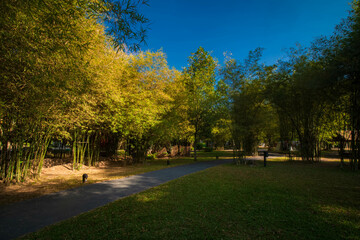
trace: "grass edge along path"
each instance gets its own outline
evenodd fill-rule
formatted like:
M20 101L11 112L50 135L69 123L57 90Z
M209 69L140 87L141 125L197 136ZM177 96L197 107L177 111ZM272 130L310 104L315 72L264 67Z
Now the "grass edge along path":
M332 164L308 164L293 162L274 162L269 166L265 168L259 165L251 167L247 166L224 165L215 167L174 180L162 185L128 197L60 223L46 228L38 232L26 236L22 239L360 239L360 174L340 169Z

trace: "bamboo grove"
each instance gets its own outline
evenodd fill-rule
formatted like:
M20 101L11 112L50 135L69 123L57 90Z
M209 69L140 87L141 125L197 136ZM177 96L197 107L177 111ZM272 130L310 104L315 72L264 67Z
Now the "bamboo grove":
M329 148L333 145L338 147L342 166L345 156L350 159L350 165L353 170L359 169L360 154L359 149L360 145L359 136L360 119L359 96L360 85L359 71L360 54L359 50L360 36L360 1L354 1L348 18L344 19L336 28L332 36L316 38L309 47L297 46L288 50L287 56L273 65L266 66L260 62L263 49L259 48L249 52L248 58L241 62L234 59L229 59L221 71L224 92L226 92L229 112L228 117L232 118L232 125L228 128L232 133L235 149L242 150L247 154L254 153L259 142L264 142L271 147L278 141L282 142L281 150L287 151L291 157L292 144L297 141L298 156L305 161L319 161L321 156L321 150ZM350 150L347 155L345 150L346 142Z
M55 139L72 145L73 169L79 169L84 164L93 165L99 158L101 144L106 145L109 153L116 151L119 139L144 139L159 125L166 114L170 114L175 96L181 87L175 88L178 80L178 71L169 69L164 54L160 52L149 52L125 53L122 47L137 49L136 43L142 42L143 32L122 25L119 31L105 29L103 24L115 14L121 14L129 19L129 25L146 23L146 19L135 11L137 6L147 2L133 1L121 2L121 8L115 6L113 1L15 1L10 0L0 2L2 15L0 19L1 30L0 137L1 146L0 177L6 182L13 180L20 181L40 174L49 143Z
M254 153L258 144L264 142L270 147L280 140L286 150L292 141L298 141L301 159L308 161L318 161L322 149L331 143L337 142L344 154L344 133L349 132L351 144L351 165L354 170L359 168L359 96L360 14L359 1L353 1L353 9L348 18L338 25L333 35L316 39L308 49L298 46L289 50L288 57L269 67L261 63L262 48L251 51L248 58L243 61L228 59L222 67L201 47L189 57L188 66L181 71L168 68L165 55L162 51L152 52L139 52L139 46L145 40L147 19L138 12L139 6L148 5L147 1L78 0L29 0L25 1L5 0L0 3L1 12L0 21L1 54L0 61L0 178L5 182L25 180L30 177L39 176L49 144L55 140L71 145L74 170L81 168L83 164L93 165L99 160L100 152L106 150L107 157L115 154L121 141L134 162L142 162L149 151L174 145L193 145L195 152L200 141L212 147L232 146L249 154Z

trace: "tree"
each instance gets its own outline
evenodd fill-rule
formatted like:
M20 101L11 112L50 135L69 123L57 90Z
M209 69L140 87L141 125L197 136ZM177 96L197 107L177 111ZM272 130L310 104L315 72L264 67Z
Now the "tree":
M360 169L360 141L359 137L360 129L360 74L360 49L359 51L360 43L360 1L357 0L352 2L352 10L345 24L342 24L343 27L340 33L340 37L336 39L336 44L334 49L337 50L337 54L333 57L338 75L336 79L346 95L348 96L349 102L349 106L346 110L350 117L350 121L349 128L351 132L351 148L352 152L351 157L351 167L355 170Z
M214 119L214 123L211 130L211 137L215 147L225 147L226 143L231 142L232 138L232 129L231 110L231 106L229 93L230 89L228 85L221 79L217 82L216 91L215 114Z
M232 134L236 149L242 149L248 154L252 154L255 152L261 136L265 129L270 130L269 127L265 128L268 122L267 116L271 113L269 104L265 101L264 90L264 83L265 81L267 68L261 64L259 62L262 52L262 48L258 48L250 52L248 57L242 64L233 59L228 60L222 71L224 82L229 86L230 92L231 114L233 126Z
M321 136L324 136L324 131L328 131L325 127L329 121L332 121L326 111L332 103L332 88L330 82L333 76L331 72L325 70L326 66L324 62L315 60L308 49L299 47L300 48L290 50L289 61L280 62L276 71L274 71L269 79L267 86L267 95L276 108L279 115L283 130L287 129L281 136L289 136L290 129L294 130L300 142L300 151L303 160L312 161L320 159L321 143ZM293 138L293 131L291 130L291 141ZM289 122L291 122L291 128L287 127Z
M188 106L187 111L187 115L190 125L193 129L194 145L194 160L197 161L197 153L196 144L198 143L200 135L206 131L206 123L210 122L207 120L211 118L214 111L215 91L215 75L216 61L212 58L210 54L201 47L199 47L197 51L190 56L188 61L189 65L183 72L185 87L184 93L186 96L185 104Z
M72 127L72 134L79 130L88 132L91 120L94 116L93 106L95 102L89 95L99 72L93 70L97 50L104 51L110 41L116 41L120 47L126 44L130 48L136 49L142 41L145 31L132 27L136 24L147 23L146 19L138 13L137 6L146 3L146 1L124 1L120 2L106 1L71 1L37 0L30 3L26 1L14 1L6 0L0 2L0 10L5 13L0 16L1 59L0 74L0 137L1 147L0 172L1 178L8 182L14 178L19 181L27 178L29 174L38 175L41 171L44 157L51 138L59 135L71 138L68 130ZM104 27L100 23L114 21L115 25L109 25L108 33L115 37L109 38L104 35ZM67 122L70 110L79 113L71 115L77 119L82 119L78 122ZM138 40L132 47L126 41L132 39Z
M147 53L140 53L136 55L132 55L130 61L132 65L132 70L135 77L133 80L129 80L126 85L129 96L126 97L126 101L130 101L127 107L127 128L125 132L128 132L128 137L133 147L129 149L133 154L134 160L141 161L145 159L148 150L154 142L166 138L164 135L168 134L172 124L168 120L168 115L172 110L175 96L171 93L174 88L173 84L177 81L179 73L175 70L168 68L167 62L163 53L159 51L155 53L145 52ZM169 127L169 129L161 130L163 127Z

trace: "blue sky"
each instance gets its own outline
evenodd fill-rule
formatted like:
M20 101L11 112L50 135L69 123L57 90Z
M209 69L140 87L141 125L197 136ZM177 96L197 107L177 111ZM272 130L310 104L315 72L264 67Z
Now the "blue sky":
M262 60L267 64L275 63L284 53L284 49L294 47L296 43L306 46L316 37L331 34L338 23L347 16L350 9L349 0L229 0L149 0L150 6L141 8L142 13L152 21L148 32L147 45L141 49L155 51L161 48L166 53L169 66L180 70L187 65L187 59L200 45L219 61L223 65L225 52L230 53L232 57L238 60L242 60L247 57L249 51L259 47L265 48Z

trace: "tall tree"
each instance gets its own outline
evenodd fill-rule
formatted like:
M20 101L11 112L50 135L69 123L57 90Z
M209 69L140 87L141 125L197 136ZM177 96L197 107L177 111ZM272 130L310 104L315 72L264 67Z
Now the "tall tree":
M350 121L349 128L351 132L351 150L352 148L351 165L354 170L360 169L360 140L359 136L360 130L360 60L360 0L354 0L352 4L352 10L347 20L346 24L342 30L342 37L338 42L339 48L336 48L337 52L335 56L335 60L338 72L338 78L341 86L345 91L349 98L349 107L347 111L350 117Z
M326 66L324 62L318 61L314 59L308 48L299 47L290 50L289 61L280 62L276 71L272 73L267 86L267 95L269 99L274 105L279 115L282 130L287 129L287 133L282 131L282 136L288 135L290 129L293 129L300 142L300 148L302 159L309 161L319 160L321 148L320 143L321 137L326 129L325 127L330 119L326 111L331 103L331 86L330 82L332 77L331 72L325 70ZM291 122L291 128L285 127L287 122ZM289 140L293 140L293 133L291 138L287 137Z
M265 125L264 115L268 111L269 107L265 101L264 94L264 83L266 75L266 67L259 63L262 53L262 48L258 48L253 51L250 51L248 57L244 62L240 63L233 59L228 60L222 71L224 82L229 86L230 90L231 116L233 121L232 134L236 149L242 149L248 154L252 154L255 152Z
M186 94L187 113L190 125L193 127L194 147L194 160L197 161L197 151L196 146L199 140L200 134L206 130L207 119L211 118L213 111L214 113L215 89L215 71L217 64L210 54L201 47L199 47L197 51L190 56L188 61L189 65L184 71L183 77L184 75L185 89L184 94Z
M69 125L62 116L67 115L68 111L75 110L82 113L77 118L83 117L82 122L93 117L91 107L94 101L89 101L89 90L99 74L93 68L96 57L94 49L100 49L104 51L110 41L116 41L121 46L137 49L144 36L145 31L138 28L133 28L134 24L144 24L148 21L139 13L137 7L147 1L125 1L117 2L109 0L99 1L74 1L70 0L62 1L49 0L21 1L4 0L0 4L0 11L5 14L0 15L0 35L1 41L0 52L1 56L0 61L0 140L1 144L0 172L1 178L8 182L14 178L18 181L27 177L29 173L39 174L41 169L46 150L52 136L61 132ZM112 38L104 37L104 27L99 24L113 20L115 24L107 24L107 29ZM135 39L133 47L126 41ZM116 34L112 29L116 29Z

